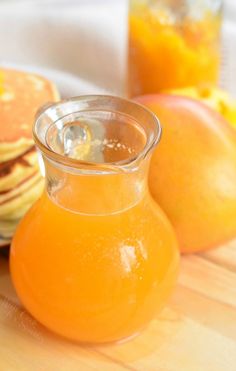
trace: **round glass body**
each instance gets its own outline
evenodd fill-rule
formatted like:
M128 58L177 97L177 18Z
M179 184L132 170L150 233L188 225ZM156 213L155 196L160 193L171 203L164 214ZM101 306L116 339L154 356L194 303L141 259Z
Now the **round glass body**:
M138 333L159 311L165 303L176 280L179 259L175 236L166 217L151 197L147 185L147 173L150 155L160 136L160 129L157 118L142 106L119 98L104 96L88 96L76 98L50 106L39 114L34 127L34 137L44 163L46 179L45 192L20 223L12 243L10 263L12 278L19 297L26 308L39 322L60 335L80 342L93 343L100 343L120 340Z

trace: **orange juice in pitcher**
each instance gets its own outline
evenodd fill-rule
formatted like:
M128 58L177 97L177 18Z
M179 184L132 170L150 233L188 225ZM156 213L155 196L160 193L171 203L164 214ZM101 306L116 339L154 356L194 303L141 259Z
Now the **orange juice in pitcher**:
M175 236L167 218L150 196L147 184L147 174L150 155L157 143L160 135L160 128L157 118L150 112L138 104L115 97L103 96L88 96L75 98L52 105L47 108L38 115L34 128L34 138L45 165L46 185L44 193L41 198L31 209L19 225L11 247L10 263L12 278L19 297L26 308L39 322L60 335L80 342L97 343L116 341L127 338L137 333L158 313L165 303L175 283L179 259Z

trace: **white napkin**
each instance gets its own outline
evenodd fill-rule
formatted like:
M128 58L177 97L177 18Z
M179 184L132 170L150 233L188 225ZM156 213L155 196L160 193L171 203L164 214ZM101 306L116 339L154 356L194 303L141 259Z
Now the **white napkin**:
M8 62L16 64L32 65L38 67L44 67L63 71L79 77L115 94L123 94L125 85L127 22L127 0L121 0L116 1L110 0L51 0L45 1L41 0L27 1L14 1L0 2L0 60L1 64ZM74 85L72 94L74 96Z

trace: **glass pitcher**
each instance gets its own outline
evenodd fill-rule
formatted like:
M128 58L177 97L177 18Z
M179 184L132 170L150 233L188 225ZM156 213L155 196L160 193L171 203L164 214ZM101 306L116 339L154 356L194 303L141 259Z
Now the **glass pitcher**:
M136 103L115 97L103 96L86 96L72 99L51 105L40 112L34 126L34 139L44 161L46 180L45 191L41 198L31 209L19 225L11 247L10 267L13 281L19 297L26 308L39 322L60 335L80 342L98 343L122 340L136 334L155 316L165 303L176 280L178 264L178 251L174 234L166 217L151 197L147 185L147 174L150 155L160 138L160 127L157 119L152 113Z
M222 0L130 0L129 23L129 43L128 92L129 97L143 94L156 93L162 90L217 83L219 75L220 57L220 37L222 6Z

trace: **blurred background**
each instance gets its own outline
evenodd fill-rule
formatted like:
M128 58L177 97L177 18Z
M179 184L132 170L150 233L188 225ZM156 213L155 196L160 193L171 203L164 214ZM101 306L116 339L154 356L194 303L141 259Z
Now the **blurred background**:
M31 65L35 67L54 69L54 75L58 70L61 77L67 75L66 83L75 81L72 91L73 94L81 93L81 89L77 90L76 83L82 85L86 91L103 89L116 94L124 94L126 72L127 18L128 0L16 0L0 0L0 64ZM221 84L235 95L236 75L234 59L236 55L235 47L236 33L236 2L232 0L224 0L223 55L221 79ZM80 81L75 80L79 77Z
M79 76L99 86L118 93L122 92L124 80L126 43L127 25L126 19L128 3L126 0L51 0L5 1L1 0L0 5L0 60L2 64L11 63L32 65L56 69Z

